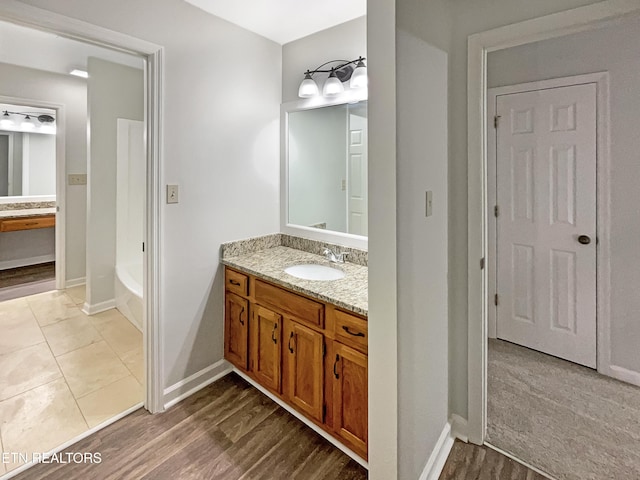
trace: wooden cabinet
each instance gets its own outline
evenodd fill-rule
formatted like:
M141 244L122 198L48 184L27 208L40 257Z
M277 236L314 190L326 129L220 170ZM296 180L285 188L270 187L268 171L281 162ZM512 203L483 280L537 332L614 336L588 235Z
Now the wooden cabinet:
M247 274L225 268L225 357L252 381L266 388L314 424L320 427L364 458L367 459L368 393L367 347L368 337L366 318L341 310L335 306L288 290Z
M55 214L50 215L42 215L26 217L14 218L0 219L0 232L8 232L26 230L46 228L50 228L55 226Z
M248 352L249 302L235 294L230 292L226 292L225 301L225 358L239 368L246 371L248 368Z
M324 335L292 320L285 320L285 334L286 348L284 352L285 398L302 412L319 422L323 422L323 392L324 374L323 365Z
M366 456L368 429L367 421L368 417L368 364L366 355L338 342L334 342L333 349L333 375L334 379L333 396L333 422L336 433L359 454Z
M251 351L251 362L250 369L261 384L273 391L280 393L281 377L281 341L282 319L281 315L259 305L255 305L252 309L252 313L250 329L251 333L250 349Z

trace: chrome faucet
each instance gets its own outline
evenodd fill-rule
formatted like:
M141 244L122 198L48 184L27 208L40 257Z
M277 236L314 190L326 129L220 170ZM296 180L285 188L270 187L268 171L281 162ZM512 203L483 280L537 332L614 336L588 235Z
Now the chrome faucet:
M344 263L345 261L345 257L350 253L348 252L344 252L336 253L329 248L327 246L323 252L323 254L328 261L335 263Z

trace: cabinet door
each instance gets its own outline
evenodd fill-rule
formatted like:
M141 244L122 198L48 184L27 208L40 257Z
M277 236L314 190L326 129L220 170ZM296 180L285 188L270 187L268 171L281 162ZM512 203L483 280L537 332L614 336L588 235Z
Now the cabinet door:
M225 297L225 358L239 368L246 371L248 367L248 333L249 305L248 301L230 292L226 292Z
M338 342L333 342L333 354L334 396L334 427L337 434L341 437L358 453L366 458L367 452L368 426L368 375L367 356Z
M285 326L285 336L283 340L285 342L284 359L286 381L285 394L287 400L298 409L319 422L323 422L323 351L324 335L287 318Z
M278 314L258 305L252 306L251 337L251 370L258 381L264 386L276 392L280 393L281 378L281 339L282 317Z

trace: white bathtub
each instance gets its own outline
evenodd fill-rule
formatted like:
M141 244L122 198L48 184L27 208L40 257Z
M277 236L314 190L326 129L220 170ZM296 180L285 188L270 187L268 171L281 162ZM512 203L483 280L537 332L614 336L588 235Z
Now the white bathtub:
M135 326L142 331L143 315L143 269L142 264L132 264L128 265L116 265L115 288L115 294L116 308Z

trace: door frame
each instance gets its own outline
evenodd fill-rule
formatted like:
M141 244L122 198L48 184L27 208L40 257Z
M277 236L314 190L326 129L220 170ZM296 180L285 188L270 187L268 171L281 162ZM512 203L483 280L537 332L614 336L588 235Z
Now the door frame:
M613 376L610 371L610 230L610 108L609 73L607 71L573 76L561 77L545 80L492 88L487 89L487 125L490 126L496 114L496 100L498 96L564 87L591 84L596 84L596 230L596 290L597 369L600 373ZM489 129L487 133L487 231L488 245L487 254L488 296L487 300L488 328L487 332L488 338L497 338L497 307L491 298L497 291L497 220L492 210L497 203L497 150L495 130Z
M468 37L467 81L468 133L468 206L468 256L467 260L468 276L468 356L467 360L468 410L468 438L472 443L483 444L485 440L487 413L488 283L488 269L483 268L488 252L488 236L487 137L487 56L490 52L597 28L626 15L640 12L640 4L635 0L606 0L591 5L564 11L474 34Z
M144 391L144 407L153 414L164 410L164 382L162 344L163 336L159 305L161 281L160 268L161 236L161 178L163 127L164 49L159 45L125 34L94 25L86 22L28 5L16 0L3 0L0 4L0 20L59 35L69 38L139 56L145 60L145 109L146 163L147 175L144 242L144 302L143 339L145 380Z

